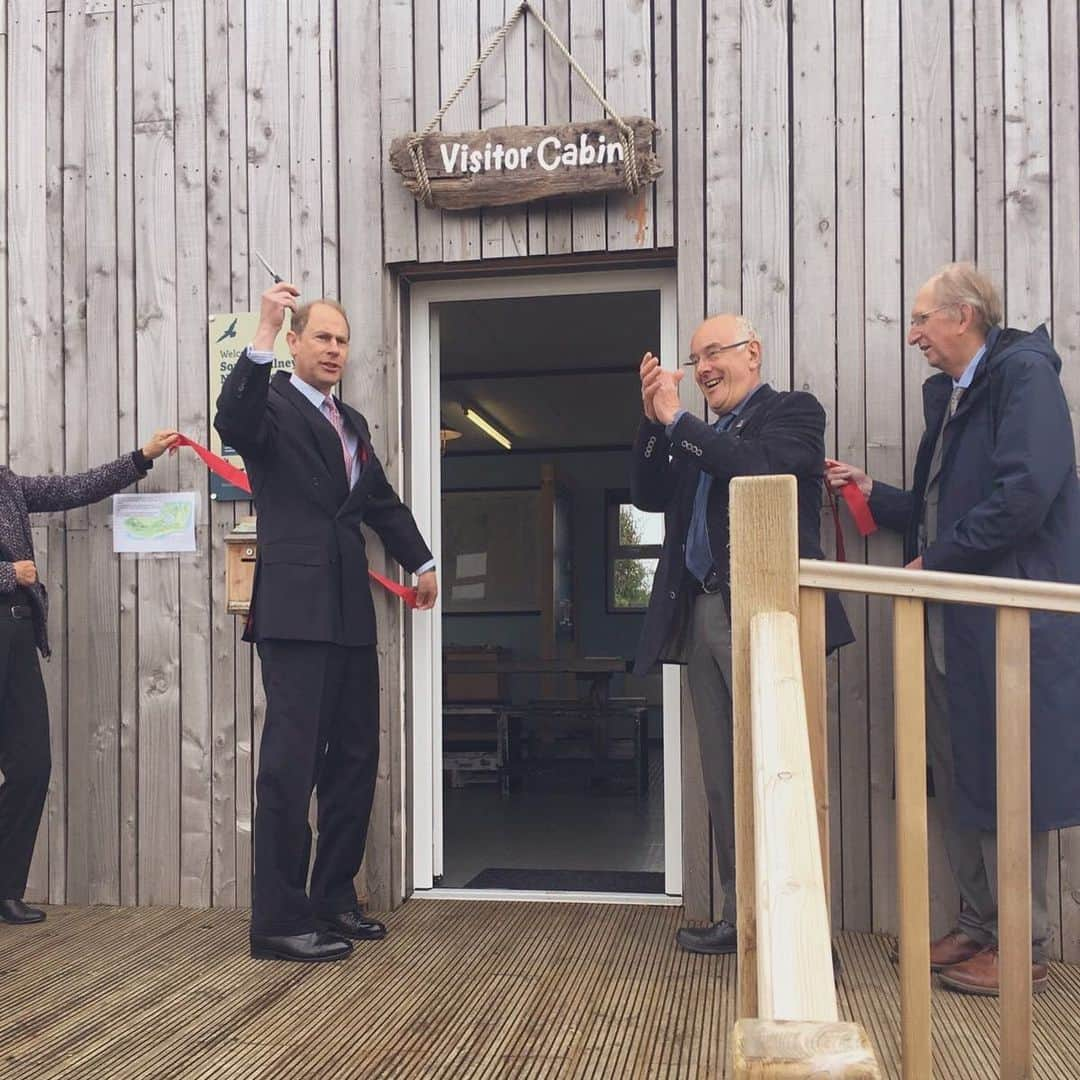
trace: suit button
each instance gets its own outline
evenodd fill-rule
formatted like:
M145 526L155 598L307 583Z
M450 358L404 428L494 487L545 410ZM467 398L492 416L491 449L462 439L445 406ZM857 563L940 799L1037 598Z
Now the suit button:
M669 591L669 598L673 600L676 599L676 595L677 595L675 591L671 591L670 593Z
M311 479L312 486L318 487L320 482L318 476L313 476Z

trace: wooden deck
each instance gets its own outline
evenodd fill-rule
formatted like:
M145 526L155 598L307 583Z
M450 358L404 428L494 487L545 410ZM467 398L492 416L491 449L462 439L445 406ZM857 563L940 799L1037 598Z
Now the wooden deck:
M0 927L0 1076L3 1080L261 1078L280 1080L437 1077L715 1077L725 1075L725 1039L732 1020L734 962L729 958L701 958L673 946L681 910L659 907L415 900L388 918L389 939L364 945L344 964L305 966L251 961L246 954L246 914L231 910L52 908L47 923L27 928ZM898 1016L897 985L886 936L843 935L840 1009L866 1026L891 1076L897 1076ZM996 1001L934 992L936 1076L985 1080L996 1075ZM1035 1000L1036 1077L1073 1080L1080 1075L1080 968L1054 964L1051 990Z

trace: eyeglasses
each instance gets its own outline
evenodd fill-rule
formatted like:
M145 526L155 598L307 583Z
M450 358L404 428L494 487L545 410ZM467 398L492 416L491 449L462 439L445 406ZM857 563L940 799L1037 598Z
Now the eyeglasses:
M705 359L714 359L721 353L730 350L740 348L750 343L751 339L745 339L741 341L727 345L714 345L707 348L705 354ZM701 358L695 354L691 354L686 361L683 362L683 366L696 366Z
M948 308L957 306L956 302L950 302L931 309L925 312L912 315L909 323L912 328L924 326L932 314Z

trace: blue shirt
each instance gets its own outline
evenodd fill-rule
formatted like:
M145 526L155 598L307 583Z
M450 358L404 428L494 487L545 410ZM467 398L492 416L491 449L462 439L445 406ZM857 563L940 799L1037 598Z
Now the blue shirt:
M357 433L354 432L346 414L341 411L346 446L353 462L350 480L350 489L356 483L361 467L357 451L359 441ZM290 375L290 383L325 417L321 407L330 395L325 394L298 377L295 372ZM275 358L274 353L255 350L249 346L247 352L249 358L254 364L270 364ZM436 563L433 558L414 572L418 575L435 569Z
M966 389L970 387L977 369L978 365L986 352L986 346L984 343L971 360L958 380L954 379L953 382L954 388Z
M708 500L713 476L702 468L699 478L690 524L688 528L685 552L685 566L700 581L704 581L715 562L708 534L707 521ZM721 432L728 430L747 405L759 387L764 384L759 383L730 411L721 415L713 425L714 429ZM686 410L680 410L668 428L668 435Z

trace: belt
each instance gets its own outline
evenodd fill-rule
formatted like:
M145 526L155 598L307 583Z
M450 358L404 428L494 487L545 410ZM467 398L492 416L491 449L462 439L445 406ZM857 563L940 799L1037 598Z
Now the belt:
M15 604L7 607L7 609L0 609L0 613L9 614L12 619L19 620L28 619L32 618L32 607L22 604Z

